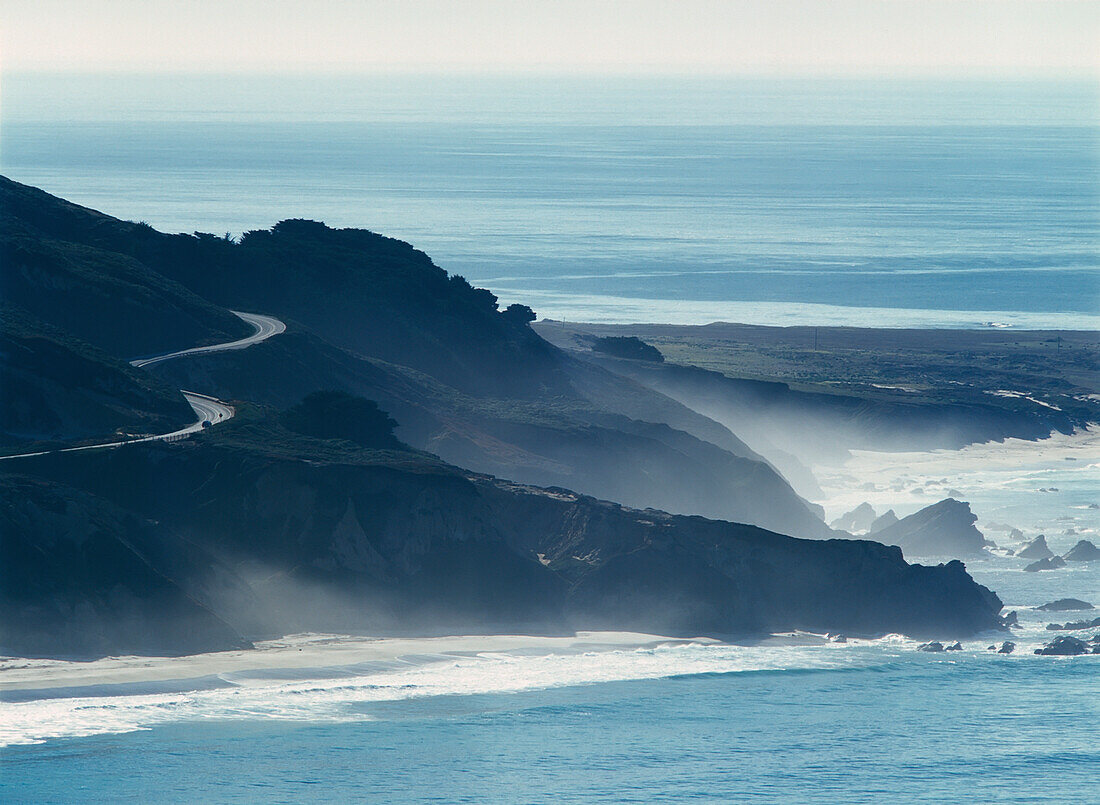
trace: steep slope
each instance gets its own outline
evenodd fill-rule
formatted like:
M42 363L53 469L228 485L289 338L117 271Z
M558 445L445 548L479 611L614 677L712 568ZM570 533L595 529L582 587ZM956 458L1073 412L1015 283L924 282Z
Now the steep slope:
M142 523L155 513L158 530L138 549L154 569L247 637L305 629L383 632L613 629L628 628L679 634L745 634L796 628L864 634L902 632L924 636L961 636L997 626L1001 604L994 594L972 582L959 562L933 568L906 564L899 550L863 540L797 540L749 526L628 508L562 490L544 490L463 472L424 454L405 450L367 450L339 440L318 440L290 433L276 419L246 409L230 424L188 442L131 446L108 452L30 459L22 469L59 489L78 488L52 508L66 512L67 538L78 543L95 519L72 512L124 510ZM19 543L34 546L16 555L9 572L34 576L53 553L55 528L41 518L18 530ZM176 534L196 546L191 563L181 551L155 549L158 540L172 542ZM74 575L75 589L45 591L46 601L89 594ZM143 609L147 625L154 629L167 617L155 606ZM245 580L248 589L205 581L213 576ZM18 602L24 608L38 605L32 590Z
M140 232L133 236L116 236L113 248L133 256L205 298L232 308L263 310L300 323L339 348L418 369L466 393L491 396L528 397L565 390L568 381L557 370L556 351L527 327L532 313L520 305L501 312L488 290L473 288L463 277L451 276L433 264L428 256L406 243L361 229L332 229L317 221L283 220L270 229L245 232L238 245L215 238Z
M290 220L245 235L239 244L209 235L167 235L74 206L9 181L3 185L21 249L44 250L54 257L35 270L9 271L22 302L110 348L150 354L165 338L190 333L188 346L205 338L158 304L169 294L179 313L188 299L212 315L226 312L207 303L277 315L305 338L281 340L264 354L251 348L246 355L202 357L151 369L183 387L200 388L222 396L289 405L313 390L342 389L378 400L401 421L407 440L470 468L540 485L562 485L626 503L744 521L800 536L828 537L832 533L775 469L722 426L663 396L602 370L573 361L530 330L532 311L519 304L501 312L493 295L443 271L410 245L360 229L332 229L314 221ZM70 278L73 260L92 285L115 283L109 299ZM155 286L157 305L145 305L151 290L136 283L138 277ZM127 322L122 330L102 320Z
M969 557L985 555L986 539L974 525L977 519L970 509L969 504L948 497L880 530L874 536L876 540L885 544L900 546L906 556L930 556Z
M0 485L0 653L17 656L57 656L80 657L124 653L171 655L249 646L239 633L195 598L204 578L215 574L214 561L193 545L189 546L158 525L99 498L65 486L2 473ZM170 576L173 570L183 571L189 591Z
M231 340L248 334L247 326L227 311L213 305L130 256L94 244L139 235L144 230L138 225L125 223L63 201L38 190L0 177L0 297L5 303L119 357L127 359L206 343Z
M400 422L399 434L405 441L469 469L540 486L560 486L631 505L747 522L807 538L833 536L815 511L792 491L779 474L722 427L648 391L628 388L621 398L632 413L652 413L659 422L648 422L615 413L581 397L505 401L468 395L414 369L355 357L293 327L287 335L242 352L184 358L156 370L167 382L188 388L203 388L224 399L248 399L285 407L313 391L337 388L376 400ZM719 442L724 448L659 421L661 416ZM601 399L612 406L609 393Z
M192 410L177 389L87 344L67 336L17 310L7 307L0 309L0 417L0 453L12 453L62 444L69 445L88 439L109 439L113 434L168 432L194 419Z

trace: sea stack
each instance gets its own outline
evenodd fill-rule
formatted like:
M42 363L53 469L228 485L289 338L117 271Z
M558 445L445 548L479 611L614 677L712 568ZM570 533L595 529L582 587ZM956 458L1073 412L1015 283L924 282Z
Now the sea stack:
M900 521L893 509L889 509L872 523L868 531L868 535L874 535Z
M1055 555L1048 546L1045 540L1045 535L1041 534L1028 543L1016 553L1018 557L1031 560L1037 560L1050 558Z
M1100 549L1093 543L1087 540L1080 540L1070 551L1065 554L1063 558L1068 561L1092 561L1100 559Z
M972 557L985 555L985 538L974 525L977 518L971 511L969 504L951 498L947 498L899 521L875 534L876 541L901 547L905 556L931 556Z
M830 524L832 528L850 532L865 532L871 529L877 518L874 508L865 501Z

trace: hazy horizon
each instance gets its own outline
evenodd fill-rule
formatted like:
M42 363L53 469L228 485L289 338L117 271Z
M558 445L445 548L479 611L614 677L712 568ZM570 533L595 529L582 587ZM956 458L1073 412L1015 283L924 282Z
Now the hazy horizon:
M1100 119L1100 84L1078 78L801 76L571 73L533 73L529 74L412 72L307 74L265 73L175 73L20 71L6 73L0 91L3 123L144 120L332 122L565 123L608 125L912 125L1096 125Z
M124 0L89 0L78 5L50 0L7 2L2 37L5 70L46 69L235 72L282 70L301 72L366 69L529 70L696 73L913 75L936 72L962 75L984 73L1097 75L1100 70L1095 44L1100 38L1100 3L1057 0L925 0L812 2L808 0L684 0L524 3L478 0L459 4L433 0L399 3L333 1L308 4L247 0L230 5L203 0L186 4Z
M1100 0L6 0L0 11L0 788L11 802L650 802L1061 802L1097 782L1100 571Z

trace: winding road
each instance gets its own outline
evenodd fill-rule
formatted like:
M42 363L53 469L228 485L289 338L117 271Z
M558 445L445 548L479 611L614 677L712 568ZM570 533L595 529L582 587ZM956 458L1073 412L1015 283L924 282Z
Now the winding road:
M243 349L265 340L275 335L283 333L287 327L283 322L273 317L255 314L232 311L235 315L256 328L256 332L245 338L231 342L187 349L147 358L137 359L130 362L132 366L139 368L153 365L180 357L199 354Z
M0 461L4 460L66 452L111 448L126 444L154 441L173 441L184 438L202 430L207 421L211 426L232 418L235 413L233 407L215 397L181 389L182 394L191 406L198 418L194 423L173 432L68 448L4 456L0 456ZM254 327L255 331L251 336L235 341L188 349L130 361L131 365L137 368L147 367L179 357L243 349L285 332L286 326L281 320L268 316L232 311L237 316Z

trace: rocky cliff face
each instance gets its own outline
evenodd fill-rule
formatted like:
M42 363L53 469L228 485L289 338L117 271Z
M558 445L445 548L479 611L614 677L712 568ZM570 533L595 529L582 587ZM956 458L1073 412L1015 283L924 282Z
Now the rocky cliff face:
M852 532L868 532L877 521L878 517L874 509L867 502L860 504L854 509L844 514L839 518L831 523L832 528Z
M948 498L923 509L875 533L875 539L885 544L900 546L907 556L967 557L984 555L986 540L974 525L977 519L967 503Z
M203 631L187 627L209 649L236 645L245 638L305 629L381 632L626 629L685 635L729 635L795 628L863 634L959 635L997 627L1000 600L969 577L959 562L929 568L905 563L899 549L859 540L801 540L743 525L623 507L563 490L535 488L462 472L421 454L349 450L347 445L301 443L277 453L214 440L209 444L135 445L106 453L34 459L30 467L65 513L67 539L74 546L98 531L91 513L107 511L146 525L155 511L158 524L143 526L141 542L127 542L151 573L143 592L91 607L89 632L99 634L119 616L141 624L141 634L177 635L167 625L202 617L233 626ZM50 630L91 596L110 601L109 584L88 584L55 573L55 584L16 587L5 600L6 645L24 651L71 651ZM3 545L30 546L25 550L7 550L6 572L34 579L58 551L53 528L39 517L10 519ZM123 633L97 641L103 651L142 651L148 645ZM31 635L21 629L29 610L41 613ZM192 606L166 609L158 603L166 596ZM192 555L171 548L179 543L196 546ZM24 481L7 478L13 497Z
M1016 556L1031 560L1037 560L1051 558L1054 554L1047 545L1044 534L1040 534L1016 552Z
M59 389L49 410L74 416L112 406L142 422L186 405L169 390L190 387L233 400L237 417L179 444L137 444L101 451L49 455L0 464L0 652L53 656L189 652L240 647L252 638L303 630L384 633L630 629L677 634L742 634L784 629L957 637L997 626L1000 601L954 562L934 567L909 565L899 550L869 541L789 538L833 534L777 471L726 428L667 396L561 353L530 330L531 311L519 305L500 311L493 295L443 271L410 245L361 230L333 230L317 222L290 220L233 242L207 235L167 235L67 203L0 178L3 292L23 317L59 328L69 347L82 339L110 354L93 359L88 382ZM265 405L285 407L318 390L340 390L373 399L402 424L396 437L437 455L403 448L379 450L335 438L332 430L297 427ZM158 381L117 361L122 358L243 335L228 306L286 318L289 332L241 352L171 362ZM33 357L18 364L24 397L58 379ZM721 517L726 522L607 503L599 498Z
M209 650L248 647L247 639L200 601L202 588L222 576L226 585L247 599L249 590L196 546L186 543L161 525L98 497L66 486L34 479L8 475L0 477L0 653L18 656L84 657L120 653L175 655Z

